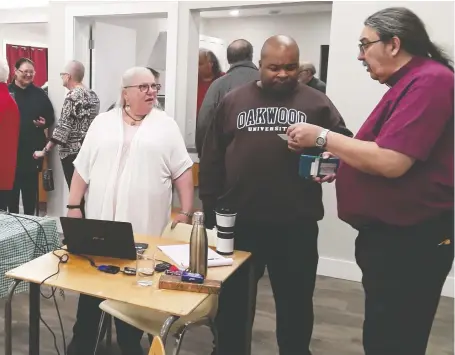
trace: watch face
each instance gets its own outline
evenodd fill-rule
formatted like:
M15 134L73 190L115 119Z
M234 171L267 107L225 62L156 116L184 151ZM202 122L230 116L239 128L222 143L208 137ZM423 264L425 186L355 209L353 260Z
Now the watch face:
M325 143L325 139L321 137L318 137L316 140L316 145L321 146L323 146Z

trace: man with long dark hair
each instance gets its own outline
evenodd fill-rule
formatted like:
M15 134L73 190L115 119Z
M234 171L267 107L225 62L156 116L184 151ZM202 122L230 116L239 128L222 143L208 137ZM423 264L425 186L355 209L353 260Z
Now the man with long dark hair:
M360 38L358 60L362 62L372 79L388 86L388 90L354 138L350 138L311 124L294 124L288 131L290 149L312 148L323 135L326 150L342 159L337 175L338 217L359 231L356 241L356 260L363 274L362 281L366 296L363 343L366 355L424 355L444 283L452 267L454 256L453 241L454 227L454 75L452 63L430 39L423 23L417 15L405 8L388 8L377 12L366 19Z

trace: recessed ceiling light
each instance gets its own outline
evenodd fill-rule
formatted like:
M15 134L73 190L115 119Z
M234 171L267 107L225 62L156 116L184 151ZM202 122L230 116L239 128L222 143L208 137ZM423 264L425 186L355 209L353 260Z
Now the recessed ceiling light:
M232 10L229 12L230 16L239 16L239 10Z

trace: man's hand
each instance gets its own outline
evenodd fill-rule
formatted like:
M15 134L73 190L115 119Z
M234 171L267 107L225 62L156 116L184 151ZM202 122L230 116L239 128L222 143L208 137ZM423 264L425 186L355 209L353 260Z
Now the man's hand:
M81 219L83 217L81 209L77 208L79 209L68 209L67 216L67 217L72 218L77 218Z
M333 182L336 178L336 174L332 174L330 175L325 176L322 178L318 177L314 177L313 179L315 182L322 183L326 182L329 183ZM323 159L327 159L333 157L335 157L335 155L329 152L325 152L321 155Z
M174 219L171 226L171 229L174 229L178 223L192 224L191 223L191 218L183 214L178 214Z
M289 126L287 130L287 135L289 136L288 145L289 149L296 151L300 151L304 148L308 148L315 147L317 138L323 130L323 128L318 126L306 123L300 123Z
M44 126L45 126L46 122L45 118L41 117L40 116L38 120L34 120L33 122L36 127L40 128Z
M45 155L44 151L35 151L33 155L34 159L39 160L37 159L41 159L45 157Z

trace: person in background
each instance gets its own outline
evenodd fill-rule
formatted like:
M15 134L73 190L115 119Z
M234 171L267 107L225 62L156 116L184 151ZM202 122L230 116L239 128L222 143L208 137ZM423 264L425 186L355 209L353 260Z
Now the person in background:
M155 84L156 82L158 93L160 89L161 91L161 84L159 83L160 77L160 73L152 68L148 67L145 67L154 75L155 79ZM156 100L155 104L154 104L156 108L162 110L163 108L158 100ZM108 109L107 111L109 111L113 109L116 105L116 103L113 103Z
M81 205L82 198L86 193L86 217L90 219L121 221L132 223L134 233L146 235L160 235L171 218L172 186L177 188L182 209L173 222L191 223L194 191L191 168L193 163L187 152L180 130L175 121L164 112L155 108L154 104L157 98L157 86L153 75L147 68L135 67L126 71L122 78L121 94L117 107L96 117L90 127L74 164L75 170L71 184L68 202L68 217L82 218ZM101 299L85 295L80 295L76 320L73 330L73 338L68 349L68 355L82 355L93 354L97 336L97 331L101 313L99 306ZM143 355L140 343L143 332L121 321L116 318L117 339L123 355Z
M259 75L257 67L252 63L253 53L253 48L250 42L243 39L239 39L232 42L227 49L227 58L230 68L225 75L215 80L209 88L201 105L196 125L196 148L200 159L205 136L208 128L215 115L215 111L219 103L225 95L233 89L249 82L255 81L259 79Z
M37 151L34 154L35 159L39 159L43 158L52 150L55 145L58 145L59 153L66 181L69 188L74 171L74 167L73 163L76 158L84 140L86 134L94 118L98 115L100 108L100 102L98 97L95 92L85 87L82 83L85 72L85 68L81 62L73 60L67 64L64 70L60 75L62 79L63 86L69 90L64 102L60 118L56 127L54 128L52 136L43 150Z
M453 262L454 204L454 75L452 63L430 39L421 19L407 8L388 8L377 12L366 19L360 39L358 60L362 62L371 78L390 87L353 139L331 131L326 132L325 149L343 161L338 169L336 186L339 217L358 231L356 242L356 260L363 274L362 281L366 296L363 342L366 355L424 355L443 286ZM325 130L317 125L303 123L289 127L289 146L292 150L315 146L316 138Z
M235 228L235 249L251 252L255 279L255 289L267 266L276 306L276 332L280 355L311 355L309 348L313 327L313 298L318 260L318 221L324 217L321 184L299 177L299 155L289 151L286 142L277 134L284 133L293 122L311 122L335 131L352 136L339 113L327 96L306 86L298 84L299 48L292 38L280 35L269 38L262 47L260 65L260 80L246 84L228 93L221 102L206 137L200 161L200 196L206 216L206 226L211 229L215 224L214 209L227 207L237 212ZM249 324L248 314L254 313L255 309L248 310L248 289L242 279L246 273L236 273L227 280L219 300L219 311L216 321L219 331L219 344L218 355L245 355L245 328L239 325ZM322 153L320 149L309 149L305 154L316 155ZM298 288L289 286L298 283Z
M224 74L221 69L221 67L218 59L212 51L205 49L200 49L199 52L198 82L197 103L197 116L199 115L199 111L205 96L210 86L213 82Z
M17 151L19 135L20 121L19 109L8 91L7 81L9 76L9 67L6 61L0 59L0 149L2 156L0 166L0 210L5 211L8 209L8 203L9 195L13 187L17 160Z
M19 197L22 193L22 198L24 213L28 215L33 215L37 204L38 184L38 175L42 168L42 161L38 161L33 158L34 151L41 149L46 143L46 138L44 130L52 125L55 120L53 106L47 94L40 88L33 84L35 73L34 63L30 59L22 58L16 62L15 67L16 68L14 81L9 86L9 90L16 102L20 112L20 131L17 158L17 166L15 175L14 186L9 199L8 208L11 213L19 213Z
M307 62L301 64L299 68L299 76L298 78L300 83L305 84L311 87L324 93L326 93L326 85L323 81L319 79L314 76L316 74L316 70L315 66L311 63Z

